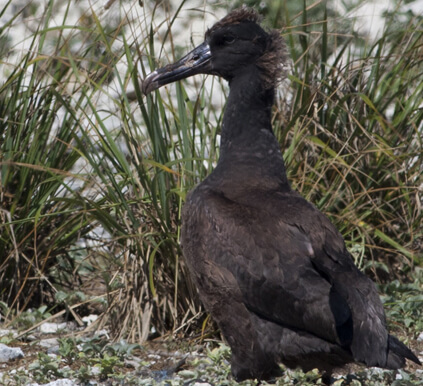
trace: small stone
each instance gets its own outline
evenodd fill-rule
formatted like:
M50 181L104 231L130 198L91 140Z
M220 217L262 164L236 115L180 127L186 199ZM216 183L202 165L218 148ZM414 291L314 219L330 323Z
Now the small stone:
M39 340L39 336L32 334L30 334L26 336L26 340L29 342L39 341L37 340Z
M57 380L44 385L45 386L74 386L78 385L78 384L69 379L65 379L67 378L63 379Z
M96 336L100 337L104 337L103 336L107 338L107 339L111 339L110 338L108 331L106 329L102 329L98 331L97 330Z
M51 356L52 355L53 355L57 356L59 353L59 349L60 349L59 345L54 346L50 347L47 350L47 354Z
M100 367L96 366L94 366L90 369L92 370L90 371L92 376L95 376L101 374L101 370Z
M178 372L178 376L183 377L181 378L188 379L193 378L197 375L196 374L194 371L188 370L182 370Z
M6 346L8 345L2 344L0 342L0 362L6 362L20 358L24 358L24 354L21 348L15 348Z
M417 340L418 341L423 341L423 332L421 332L418 337Z
M141 366L142 360L136 357L129 359L125 359L124 362L127 367L131 367L135 369L137 369Z
M18 334L17 330L11 329L0 329L0 338L7 336L12 336L10 337L15 338Z
M88 326L97 320L99 316L94 314L93 314L86 316L82 318L82 321Z
M61 323L57 323L45 322L40 327L40 332L46 334L53 333L57 333L58 331L67 329L67 323L65 322Z
M58 346L59 344L58 339L54 338L46 338L48 339L44 339L40 340L39 344L40 346L48 349L52 347Z

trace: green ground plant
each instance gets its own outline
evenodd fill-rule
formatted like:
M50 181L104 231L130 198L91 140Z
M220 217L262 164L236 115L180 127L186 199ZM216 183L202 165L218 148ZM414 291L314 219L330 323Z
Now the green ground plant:
M140 80L154 68L179 56L188 48L173 36L176 24L186 16L184 0L177 9L158 4L137 9L135 24L129 15L140 5L135 3L114 23L105 23L102 14L93 7L85 11L76 24L70 21L71 0L49 1L31 38L30 47L15 65L10 65L4 49L0 65L9 68L0 86L0 298L4 320L9 323L30 306L48 305L50 314L61 311L80 322L80 316L94 310L102 315L96 327L110 326L113 339L125 338L131 342L142 342L153 334L165 335L171 331L200 340L205 316L183 261L179 244L180 212L187 192L211 171L219 155L218 139L223 108L209 102L226 95L227 86L218 80L201 78L174 85L146 97L140 91ZM262 10L271 26L282 27L291 59L287 66L287 80L281 85L273 115L274 131L280 141L292 185L331 218L345 238L359 266L384 283L392 317L417 332L421 325L414 320L422 316L415 310L421 305L421 279L414 282L416 267L422 267L423 111L421 107L423 88L423 18L408 12L398 21L398 14L387 14L385 32L374 42L355 32L353 20L340 18L327 1L293 7L292 2L269 1ZM0 28L0 40L9 44L8 35L12 27L34 9L26 7ZM66 7L59 25L51 22L58 6ZM407 288L397 301L395 288ZM4 15L12 6L9 0L0 11ZM406 298L413 292L412 308ZM409 282L410 287L402 287L402 282Z

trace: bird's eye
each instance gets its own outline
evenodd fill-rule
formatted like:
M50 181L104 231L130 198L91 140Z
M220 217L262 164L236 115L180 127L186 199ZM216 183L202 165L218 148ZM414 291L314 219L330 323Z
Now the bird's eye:
M235 42L235 37L232 35L224 35L222 39L222 44L233 44L231 43Z

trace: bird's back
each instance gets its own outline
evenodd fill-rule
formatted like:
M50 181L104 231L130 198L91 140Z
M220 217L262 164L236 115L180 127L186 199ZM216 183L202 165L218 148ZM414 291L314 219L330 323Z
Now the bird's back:
M204 303L209 303L207 290L201 290L204 282L211 280L210 275L220 275L219 271L229 272L228 281L239 290L242 303L256 320L264 320L282 328L314 336L322 341L321 349L327 350L323 342L343 350L351 353L355 360L374 366L386 367L388 338L383 308L373 283L357 269L345 247L342 237L325 216L295 192L264 189L251 189L243 191L221 191L222 184L212 187L207 179L190 194L184 207L182 240L185 256L197 281ZM217 289L213 289L209 301L214 301ZM209 269L211 263L214 269Z

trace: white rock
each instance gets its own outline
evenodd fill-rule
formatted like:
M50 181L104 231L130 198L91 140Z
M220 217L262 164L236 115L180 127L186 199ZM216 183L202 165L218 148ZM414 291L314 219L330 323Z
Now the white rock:
M7 345L3 344L0 343L0 362L8 362L8 361L24 357L24 354L21 348L8 347Z
M14 339L18 334L17 330L11 329L0 329L0 337L11 335Z
M41 333L47 334L52 333L57 333L58 331L67 329L67 327L68 327L66 322L61 323L57 323L45 322L39 328Z
M43 339L39 341L39 345L42 347L47 348L49 348L60 345L59 344L58 339L54 338L46 338L48 339Z
M79 384L69 379L64 378L59 380L53 381L49 383L41 385L37 383L32 383L27 386L75 386Z
M418 341L423 341L423 332L421 332L418 337L417 340Z
M39 336L38 336L39 334L37 333L37 336L33 334L30 334L26 336L26 340L29 342L39 341L37 340L39 340Z
M370 367L372 368L368 368L367 371L368 373L374 375L372 374L377 375L382 375L385 371L384 369L376 367Z
M98 375L102 372L101 371L100 367L96 366L93 366L90 371L91 375L94 376Z
M86 316L82 318L82 320L85 324L89 326L91 324L98 319L99 316L94 314L93 314Z
M125 359L124 362L127 367L132 367L136 369L140 367L141 365L142 360L139 358L135 357L130 359Z
M402 380L403 378L402 374L398 373L397 373L395 377L396 380Z
M43 386L74 386L79 385L73 381L69 379L61 379L59 380L53 381Z
M98 331L97 330L96 335L99 337L105 336L107 339L111 339L110 338L108 331L106 329L102 329Z
M178 376L179 376L186 379L193 378L195 377L196 373L194 371L188 370L182 370L178 372Z

